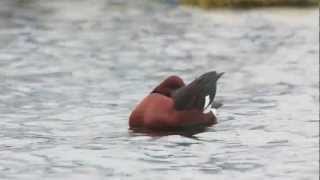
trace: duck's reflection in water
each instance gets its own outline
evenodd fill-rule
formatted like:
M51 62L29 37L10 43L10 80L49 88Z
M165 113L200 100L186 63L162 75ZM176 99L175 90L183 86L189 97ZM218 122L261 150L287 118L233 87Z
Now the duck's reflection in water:
M129 129L129 133L132 137L133 136L145 135L153 137L158 137L174 135L179 135L190 138L196 139L198 138L194 135L204 132L206 132L209 128L207 127L184 127L184 128L172 130L154 130L139 128L131 128Z

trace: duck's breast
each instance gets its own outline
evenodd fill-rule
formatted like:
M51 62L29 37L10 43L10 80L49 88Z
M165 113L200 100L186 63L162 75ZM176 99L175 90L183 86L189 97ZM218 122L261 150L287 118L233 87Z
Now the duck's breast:
M173 108L173 100L170 98L160 94L156 93L152 93L144 98L136 107L131 114L129 118L129 126L132 128L138 127L151 128L156 128L161 126L165 126L169 123L171 114L172 114Z

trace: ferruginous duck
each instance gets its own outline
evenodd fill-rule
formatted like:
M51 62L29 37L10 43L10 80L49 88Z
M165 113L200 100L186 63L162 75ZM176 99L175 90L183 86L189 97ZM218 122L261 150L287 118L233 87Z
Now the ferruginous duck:
M217 80L224 74L211 71L202 75L187 85L183 81L179 76L170 76L162 82L148 95L138 104L132 112L129 118L129 123L130 129L164 130L180 130L194 128L204 128L217 123L217 119L215 109L220 107L222 104L214 102L217 86L216 88Z

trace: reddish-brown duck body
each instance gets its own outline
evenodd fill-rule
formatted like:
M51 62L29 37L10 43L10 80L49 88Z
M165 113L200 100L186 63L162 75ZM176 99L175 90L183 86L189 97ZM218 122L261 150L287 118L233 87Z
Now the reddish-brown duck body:
M223 73L218 74L214 70L201 76L186 86L181 78L177 76L170 76L162 82L148 95L138 104L132 112L129 118L129 125L131 129L169 130L181 130L187 128L197 128L210 126L217 123L217 119L215 115L212 111L207 112L203 112L207 105L211 107L216 91L216 82Z

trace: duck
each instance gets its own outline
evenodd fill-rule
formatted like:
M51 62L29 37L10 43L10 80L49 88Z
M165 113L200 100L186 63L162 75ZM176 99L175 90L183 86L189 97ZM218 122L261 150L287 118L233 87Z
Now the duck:
M199 128L206 128L217 123L217 118L216 109L222 106L222 103L214 101L217 89L217 80L225 73L223 72L219 73L215 71L211 71L203 74L186 85L182 79L182 78L176 75L171 75L165 79L158 85L145 97L136 106L129 116L129 129L140 129L162 131L172 131Z

